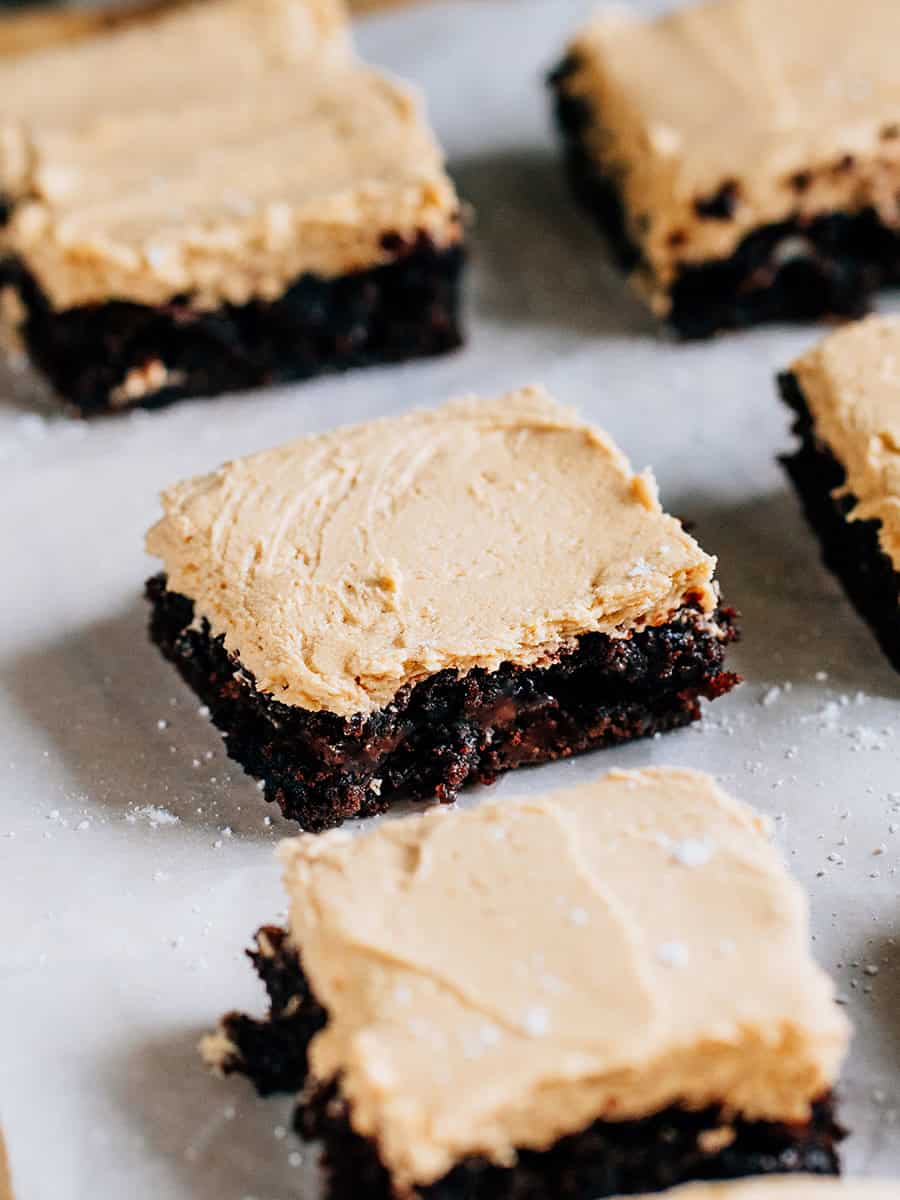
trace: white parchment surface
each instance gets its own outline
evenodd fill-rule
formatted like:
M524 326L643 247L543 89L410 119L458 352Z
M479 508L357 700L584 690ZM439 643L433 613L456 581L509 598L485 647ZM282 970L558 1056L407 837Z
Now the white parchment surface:
M157 513L157 493L166 483L300 433L399 411L471 390L488 394L537 380L608 428L638 466L655 466L667 508L692 522L703 545L720 556L725 597L742 611L746 638L733 657L747 684L713 707L701 729L510 777L490 793L501 796L564 785L613 766L673 763L710 769L735 793L775 817L778 842L812 897L816 954L833 974L858 1030L842 1089L851 1171L900 1175L900 768L900 682L825 570L775 458L790 445L787 414L774 396L773 374L818 335L815 329L771 329L684 347L661 340L608 263L601 242L572 206L562 183L541 77L590 6L578 0L438 0L366 22L359 38L365 56L422 85L462 193L477 209L468 292L469 345L451 358L84 424L34 406L21 376L5 374L0 387L0 1109L19 1200L316 1200L315 1156L288 1133L288 1102L256 1100L245 1083L208 1078L195 1053L196 1040L228 1007L262 1008L262 993L242 952L258 924L277 919L283 906L272 846L290 830L222 751L222 743L185 687L146 640L141 584L155 566L142 552L142 535Z

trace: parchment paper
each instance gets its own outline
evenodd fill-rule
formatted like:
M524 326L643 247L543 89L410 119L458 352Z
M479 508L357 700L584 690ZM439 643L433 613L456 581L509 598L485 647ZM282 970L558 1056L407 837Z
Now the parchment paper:
M654 464L668 508L693 522L703 544L720 555L724 593L742 612L746 639L733 657L748 682L715 706L700 729L508 778L490 793L499 797L572 783L613 766L672 763L711 769L737 795L775 816L779 843L812 897L817 956L835 976L858 1031L842 1086L848 1166L854 1173L900 1174L900 975L897 867L900 862L899 681L825 570L775 458L790 445L787 414L775 398L772 375L818 335L817 329L768 329L700 345L667 344L621 284L594 232L576 212L563 186L541 78L590 6L578 0L456 0L400 10L365 23L358 37L365 55L423 86L461 191L476 207L466 350L449 358L83 425L34 406L24 376L7 373L0 388L0 533L3 567L0 632L0 1108L19 1200L316 1200L315 1157L287 1132L289 1103L256 1100L245 1083L208 1078L195 1053L196 1039L228 1007L262 1008L262 993L242 952L258 924L278 918L283 905L272 848L291 831L227 757L196 702L146 640L141 584L154 567L141 548L164 484L299 433L440 401L451 394L542 381L610 430L638 467Z

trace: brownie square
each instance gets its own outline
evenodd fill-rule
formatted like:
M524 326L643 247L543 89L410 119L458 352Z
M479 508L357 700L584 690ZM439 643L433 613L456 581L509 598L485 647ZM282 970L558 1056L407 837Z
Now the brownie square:
M778 379L782 396L797 417L793 429L801 441L797 450L782 460L802 502L807 519L820 538L824 562L841 581L850 600L871 627L888 659L900 671L900 457L900 318L871 317L831 334L797 361Z
M621 263L656 314L680 336L691 338L766 321L862 315L876 289L900 280L900 217L895 199L900 183L900 93L891 50L900 34L900 7L871 0L857 5L806 0L725 0L682 7L654 19L603 12L577 37L551 80L570 178L580 202L606 232Z
M74 409L87 414L303 378L316 373L443 352L460 344L459 285L463 259L459 202L419 103L406 88L358 62L351 49L339 0L210 0L164 6L109 30L0 60L0 89L6 97L0 131L0 217L3 221L0 284L16 292L18 334L33 362Z
M508 770L676 728L699 718L701 697L716 699L738 681L723 665L726 647L736 636L733 612L720 605L713 561L660 505L651 475L635 475L612 441L536 388L492 400L474 399L298 440L173 487L163 497L165 515L148 536L148 550L163 561L164 574L149 581L152 638L206 705L227 739L228 753L263 783L266 797L308 830L383 811L397 798L452 800L465 782L490 782Z
M810 955L806 903L770 842L764 820L723 793L708 775L678 769L616 772L568 791L387 823L358 838L339 832L290 840L280 850L290 904L288 929L264 928L252 955L271 998L270 1014L263 1022L232 1012L203 1044L204 1057L218 1070L247 1074L262 1091L299 1090L296 1127L304 1137L323 1140L330 1199L479 1200L591 1200L663 1189L681 1182L788 1173L837 1174L839 1131L831 1093L849 1033L830 984Z

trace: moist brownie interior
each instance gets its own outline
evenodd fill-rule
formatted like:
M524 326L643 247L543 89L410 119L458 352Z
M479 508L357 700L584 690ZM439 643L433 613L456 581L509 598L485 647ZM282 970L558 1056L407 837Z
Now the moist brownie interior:
M734 611L720 606L710 618L688 607L669 623L637 632L627 639L588 633L550 666L527 668L507 663L495 671L443 671L412 687L403 687L391 703L375 713L351 718L285 705L254 687L252 675L224 647L222 635L214 637L206 620L195 621L192 601L167 589L164 575L148 580L147 595L151 605L150 638L209 709L212 722L227 735L227 753L264 785L265 797L305 829L318 832L351 817L367 817L387 810L395 800L435 798L450 803L465 784L489 784L508 771L683 727L701 718L700 699L714 700L731 690L740 678L723 667L727 646L738 637Z
M672 729L698 719L701 698L716 699L738 681L723 665L726 649L736 636L734 613L719 602L712 561L660 506L650 479L634 475L613 443L535 388L490 401L465 400L434 410L299 440L171 489L164 498L165 515L149 535L148 548L162 559L166 573L148 583L152 638L206 705L227 739L228 752L264 785L266 797L311 831L381 811L398 798L451 800L466 782L489 782L505 771Z
M806 909L757 819L696 772L619 772L569 792L391 823L358 840L332 833L283 844L291 929L264 927L251 954L270 997L265 1021L231 1012L204 1044L205 1058L219 1070L247 1075L261 1092L298 1091L297 1127L302 1136L323 1141L331 1198L411 1196L437 1200L517 1200L562 1195L581 1200L659 1190L686 1181L784 1173L837 1174L840 1130L831 1090L847 1034L830 986L809 957ZM664 1014L680 1050L671 1058L654 1013ZM634 920L648 938L619 940ZM580 1087L601 1089L586 1106ZM711 1043L703 1034L706 1019L718 1031ZM755 970L760 955L778 972ZM477 945L464 931L479 927ZM752 981L766 981L762 999Z

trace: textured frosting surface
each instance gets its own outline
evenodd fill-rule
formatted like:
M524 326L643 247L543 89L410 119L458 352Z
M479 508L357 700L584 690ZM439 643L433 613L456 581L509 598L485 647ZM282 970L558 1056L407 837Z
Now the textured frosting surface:
M580 65L565 87L591 104L596 123L589 135L592 153L619 181L626 203L629 233L647 260L647 285L662 312L666 309L663 291L679 264L728 257L750 229L791 217L875 207L888 225L900 224L895 196L900 180L900 82L893 49L900 37L900 5L876 0L714 0L646 22L618 10L603 12L570 46ZM730 185L735 202L732 213L703 216L694 206Z
M864 1180L841 1180L826 1178L790 1176L722 1183L688 1185L662 1193L656 1193L653 1200L898 1200L900 1196L900 1181L895 1182ZM652 1200L649 1196L639 1200Z
M354 60L337 0L206 0L107 34L0 62L0 191L17 202L0 246L23 259L57 309L119 297L153 305L187 292L198 307L276 298L305 270L329 277L376 265L395 256L381 243L388 232L412 240L421 229L443 245L459 238L458 204L431 132L412 93Z
M663 624L689 599L708 612L714 607L713 562L660 506L651 476L632 474L627 461L605 434L584 424L539 389L527 389L492 401L463 399L439 408L302 438L176 486L162 496L165 515L148 534L148 551L162 558L172 589L187 594L255 678L257 688L286 703L347 716L382 708L404 687L446 668L495 670L504 661L534 666L572 645L577 636L594 630L622 636L639 626Z
M833 332L792 365L810 410L817 436L846 470L845 491L859 500L849 518L880 521L879 539L882 548L900 571L900 317L871 317Z
M367 836L338 833L287 841L281 850L290 901L290 929L314 992L330 1016L310 1048L313 1077L325 1082L337 1076L357 1131L377 1140L380 1154L400 1182L431 1183L468 1154L508 1164L516 1147L542 1148L598 1119L635 1119L669 1106L718 1104L752 1118L805 1120L811 1102L831 1088L848 1035L829 982L809 958L806 905L756 815L721 792L709 776L682 770L616 772L566 792L386 823Z

